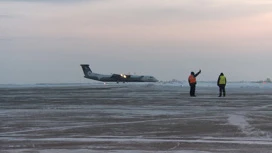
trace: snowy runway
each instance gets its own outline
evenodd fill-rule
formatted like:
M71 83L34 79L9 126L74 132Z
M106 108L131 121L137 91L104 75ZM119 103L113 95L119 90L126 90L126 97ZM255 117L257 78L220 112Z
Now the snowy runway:
M149 153L153 152L192 153L213 153L218 152L222 153L243 152L251 153L264 152L272 152L272 103L272 88L238 87L227 87L227 98L217 98L218 91L217 87L197 87L197 98L189 98L188 87L157 84L117 84L100 85L78 86L42 86L10 88L6 87L0 88L0 117L1 121L0 134L0 152L9 153L25 152L56 153L78 152L76 153L103 152L129 153L144 152Z

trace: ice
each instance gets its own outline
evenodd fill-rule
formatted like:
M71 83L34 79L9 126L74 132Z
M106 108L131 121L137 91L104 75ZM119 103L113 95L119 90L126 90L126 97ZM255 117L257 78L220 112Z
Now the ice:
M230 114L228 120L228 122L232 125L234 125L238 127L242 132L248 136L261 137L267 137L272 138L269 132L261 131L261 130L254 127L248 123L246 117L244 115L240 115Z
M57 149L51 149L49 150L43 150L38 152L41 153L76 153L105 153L105 151L94 150L82 149L69 149L71 150L65 149L61 149L63 150ZM150 151L136 150L129 150L123 151L125 150L116 150L110 151L109 149L108 153L154 153L154 151ZM188 150L181 150L179 151L171 151L171 153L211 153L209 152L204 151ZM11 153L36 153L35 150L17 150L19 151L8 152ZM156 151L156 153L169 153L169 151ZM97 149L99 149L98 147ZM104 147L103 149L105 149Z
M193 153L216 153L245 152L249 153L268 152L272 151L271 122L272 116L271 112L272 88L266 86L262 87L254 87L258 84L250 83L245 89L242 84L227 85L227 96L218 98L218 88L212 83L204 83L200 82L197 86L197 97L189 97L189 86L179 84L160 83L99 84L54 86L48 85L42 86L26 86L18 88L0 87L0 118L1 122L0 133L0 150L5 153L26 152L52 153L73 152L79 153L84 152L142 152Z
M166 82L148 83L144 83L146 82L140 83L120 83L118 84L114 82L107 83L101 82L80 83L58 83L60 84L54 83L48 83L28 84L0 84L0 88L26 88L33 87L31 88L40 87L63 87L80 86L84 87L91 86L95 86L99 87L104 86L134 86L135 88L140 87L144 85L147 87L161 88L162 87L170 88L177 87L188 87L189 85L187 81L173 81L175 82L168 81L164 81ZM272 88L272 83L267 83L247 82L228 82L227 85L228 88L246 88L244 89L251 88L257 88L261 89ZM197 87L217 87L217 83L212 81L200 81L197 83Z

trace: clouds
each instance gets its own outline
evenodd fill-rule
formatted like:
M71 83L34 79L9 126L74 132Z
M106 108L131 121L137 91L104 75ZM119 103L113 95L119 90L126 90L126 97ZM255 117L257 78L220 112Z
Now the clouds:
M139 73L150 73L162 79L171 79L175 76L186 78L187 72L201 67L210 74L202 79L207 80L213 75L217 76L219 71L224 68L230 72L240 72L232 68L246 69L249 65L257 70L263 63L267 65L269 60L265 58L270 56L272 29L272 2L263 0L167 0L163 1L153 0L88 0L76 1L27 0L23 1L19 0L0 1L0 28L1 60L2 69L15 69L18 63L25 66L19 70L27 71L29 66L34 71L28 72L40 79L51 71L60 78L64 75L56 70L61 69L66 72L65 76L69 76L71 81L82 73L76 70L70 72L69 67L76 69L79 63L96 64L95 69L105 73L122 69L121 73L133 70ZM256 56L260 57L257 64L254 60ZM21 72L16 72L12 76L19 76ZM119 68L112 71L111 65ZM168 72L161 73L162 68ZM247 62L248 58L254 62ZM9 64L9 68L3 67ZM31 63L36 63L34 67Z
M263 34L271 32L270 24L271 13L270 13L272 5L267 1L239 0L241 1L224 0L222 1L208 0L199 1L195 0L171 1L161 1L151 0L147 1L141 0L136 1L132 0L123 1L119 0L95 1L86 1L83 3L69 3L77 1L58 1L70 5L54 5L46 3L38 3L30 1L26 1L17 5L12 3L5 3L6 7L0 10L0 14L7 14L1 18L7 20L1 28L6 32L5 36L16 37L71 38L77 38L94 39L104 41L126 42L141 43L147 42L152 43L164 42L169 43L175 43L182 42L187 43L198 42L207 43L211 41L231 41L237 39L253 39L257 36L259 40L262 37L267 37ZM9 20L5 16L16 16L20 18Z
M170 1L157 1L153 0L145 1L142 0L136 1L129 0L124 2L122 1L112 1L95 6L98 8L99 6L99 11L98 15L108 14L114 16L119 16L120 20L132 22L142 21L145 20L151 22L162 21L183 21L216 20L223 20L227 18L234 18L246 16L255 15L261 13L271 12L271 4L252 4L245 1L224 1L206 0L200 1L196 0Z
M61 4L66 3L74 3L83 2L98 1L96 0L0 0L0 2L21 2L25 3L23 2L30 3L42 3L40 2L45 3L63 3Z
M12 16L10 15L0 14L0 20L2 17L2 19L6 18L4 19L8 18L12 18Z

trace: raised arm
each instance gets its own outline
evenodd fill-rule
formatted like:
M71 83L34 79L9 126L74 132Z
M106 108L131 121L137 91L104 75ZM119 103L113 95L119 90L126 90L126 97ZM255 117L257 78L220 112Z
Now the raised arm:
M200 71L193 76L196 77L201 73L201 70L198 70Z

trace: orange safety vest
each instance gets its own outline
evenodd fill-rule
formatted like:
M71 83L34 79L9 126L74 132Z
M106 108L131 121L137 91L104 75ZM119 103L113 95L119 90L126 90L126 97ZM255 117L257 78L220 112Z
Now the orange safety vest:
M194 75L190 75L188 79L189 81L189 83L196 83L196 77L195 79Z

